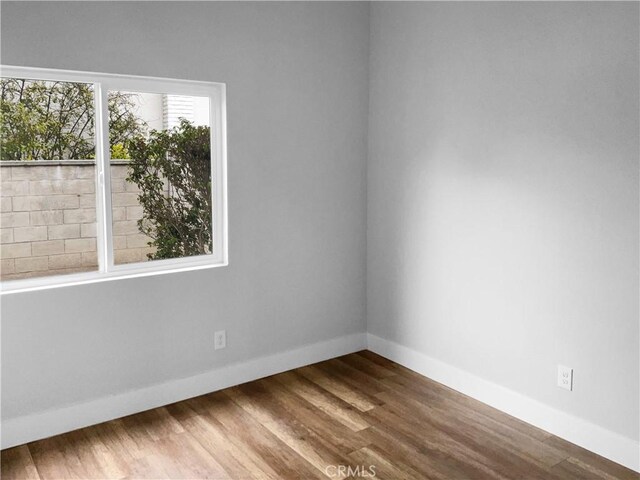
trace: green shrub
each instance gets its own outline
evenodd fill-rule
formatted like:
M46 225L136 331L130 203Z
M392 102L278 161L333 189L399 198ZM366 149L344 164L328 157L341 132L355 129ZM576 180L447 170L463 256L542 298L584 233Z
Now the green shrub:
M67 82L52 82L20 79L16 78L1 78L0 83L0 160L48 160L91 159L95 158L95 124L94 93L91 84ZM109 129L112 158L126 158L126 150L118 149L131 139L144 133L147 125L135 115L135 94L115 91L108 94Z
M206 254L212 252L212 219L210 127L196 126L183 119L179 126L167 131L152 131L148 137L139 136L126 144L131 159L127 181L135 183L141 191L138 198L143 210L143 216L138 222L139 230L153 239L148 245L155 247L155 252L148 254L148 259L163 259Z

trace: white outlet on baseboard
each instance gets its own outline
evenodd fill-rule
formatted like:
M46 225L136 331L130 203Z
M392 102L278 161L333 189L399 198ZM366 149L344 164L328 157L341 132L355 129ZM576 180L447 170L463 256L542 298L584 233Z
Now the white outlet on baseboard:
M558 370L557 385L561 388L571 391L573 382L573 369L569 367L561 365L558 365Z
M224 330L219 330L221 331L216 331L214 334L214 349L216 350L221 349L226 347L226 331Z

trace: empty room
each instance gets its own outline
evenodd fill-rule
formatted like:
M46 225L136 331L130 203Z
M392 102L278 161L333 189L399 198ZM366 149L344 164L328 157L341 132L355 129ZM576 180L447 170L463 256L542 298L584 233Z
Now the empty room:
M312 479L459 480L640 480L640 2L526 1L370 1L0 1L0 472L2 480L308 480Z

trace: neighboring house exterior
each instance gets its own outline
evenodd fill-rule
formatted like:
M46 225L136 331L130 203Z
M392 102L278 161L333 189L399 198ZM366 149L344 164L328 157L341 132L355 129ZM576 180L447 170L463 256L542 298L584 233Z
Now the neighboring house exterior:
M160 94L138 93L136 102L138 105L136 112L140 118L146 122L150 129L160 130L172 128L178 126L181 118L186 119L196 125L208 125L209 119L209 110L208 99L204 97L183 96Z

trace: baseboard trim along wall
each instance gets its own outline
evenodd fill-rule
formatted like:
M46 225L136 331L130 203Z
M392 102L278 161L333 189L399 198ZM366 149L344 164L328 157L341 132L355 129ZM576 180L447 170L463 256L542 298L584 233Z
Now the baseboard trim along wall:
M16 418L3 419L1 426L1 449L7 448L129 415L215 391L332 358L366 349L366 334L360 333L345 336L250 360L225 366L196 375L115 395Z
M560 411L528 397L428 356L420 352L368 333L367 338L368 349L405 367L526 422L636 471L640 471L640 443L582 419Z
M1 449L7 448L140 412L215 391L367 348L376 353L473 398L636 471L640 471L640 443L599 426L548 406L535 400L401 345L370 334L349 335L246 361L225 366L196 375L115 395L16 418L3 419L0 432Z

